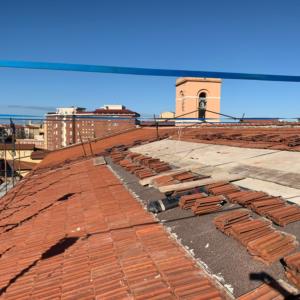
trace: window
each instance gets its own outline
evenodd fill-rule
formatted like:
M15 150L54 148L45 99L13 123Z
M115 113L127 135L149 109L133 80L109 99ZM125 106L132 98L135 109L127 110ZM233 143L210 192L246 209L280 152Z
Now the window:
M206 99L207 97L206 92L201 92L199 95L199 112L198 117L202 119L205 119L206 117L206 111L207 99Z

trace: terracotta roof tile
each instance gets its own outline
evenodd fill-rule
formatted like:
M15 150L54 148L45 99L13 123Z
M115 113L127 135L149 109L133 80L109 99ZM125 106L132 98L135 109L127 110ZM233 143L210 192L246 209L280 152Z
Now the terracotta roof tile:
M209 279L176 241L170 238L164 229L131 195L109 169L105 166L94 166L91 160L84 160L51 170L45 169L40 173L34 171L1 199L0 210L0 299L146 299L189 299L194 297L198 299L223 299L222 293L214 286L213 280ZM49 161L54 162L54 156Z
M261 124L240 123L230 124L199 124L197 128L184 128L180 134L180 138L176 132L173 139L179 138L184 141L200 142L201 143L226 145L230 146L250 148L275 149L279 150L298 151L300 150L300 146L299 123L292 124L287 122L281 126L269 126L272 125L267 123L263 125L268 127L262 127ZM293 125L297 125L294 128Z
M16 159L14 162L11 160L7 160L7 162L11 167L14 166L15 170L30 170L34 169L37 165L37 163L24 161L20 161Z
M91 143L92 150L95 154L103 152L106 148L112 147L118 144L131 144L137 140L148 140L152 139L156 137L156 128L141 128L128 131L124 133L117 134L109 137L99 139L92 142ZM75 145L68 147L62 149L50 152L45 158L39 165L39 168L49 168L71 161L77 160L80 158L84 158L84 153L82 145ZM174 129L160 128L159 131L160 137L167 133L174 132ZM90 147L88 143L84 144L86 154L89 156L91 155Z

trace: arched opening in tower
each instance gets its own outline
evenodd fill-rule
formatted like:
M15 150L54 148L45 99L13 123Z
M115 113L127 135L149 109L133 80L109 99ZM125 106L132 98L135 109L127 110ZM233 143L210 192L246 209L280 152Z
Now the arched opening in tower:
M207 100L207 96L205 92L201 92L199 95L199 110L198 117L202 119L205 119L206 117L206 112Z

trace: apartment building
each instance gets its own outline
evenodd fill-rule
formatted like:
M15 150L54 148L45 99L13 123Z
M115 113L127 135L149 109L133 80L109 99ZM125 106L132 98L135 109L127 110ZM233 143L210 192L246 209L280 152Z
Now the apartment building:
M66 146L78 143L83 142L115 132L118 132L135 127L137 122L137 118L139 114L126 108L124 105L106 105L105 106L94 110L95 111L88 111L84 108L77 107L57 108L56 112L50 112L46 114L45 127L45 132L46 148L50 150L59 149Z

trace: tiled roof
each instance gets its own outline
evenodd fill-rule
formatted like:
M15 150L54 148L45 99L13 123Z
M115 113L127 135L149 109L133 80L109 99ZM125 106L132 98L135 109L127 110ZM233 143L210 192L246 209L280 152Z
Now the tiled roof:
M128 109L104 109L98 108L100 109L96 109L93 113L98 114L110 115L114 114L119 115L128 115L139 116L139 114L138 113Z
M42 149L44 150L37 150L31 153L30 158L33 160L41 160L45 158L46 156L50 151L48 150Z
M17 169L24 170L30 170L34 169L37 165L37 163L22 161L20 161L16 159L14 162L11 160L7 160L7 162L11 167L14 166L15 170L19 170Z
M99 153L103 151L107 148L111 147L117 144L128 144L132 143L136 140L144 140L154 138L156 137L156 128L139 128L120 134L111 136L106 138L102 138L94 142L91 142L91 144L85 143L84 148L87 155L91 155L90 146L91 146L93 153ZM47 155L45 159L39 164L39 168L52 167L61 164L65 163L67 161L77 160L79 158L84 156L83 146L79 145L77 145L64 148L59 150L53 151ZM162 135L166 133L172 132L175 130L163 128L159 128L159 134Z
M185 128L180 132L180 136L174 135L175 140L178 136L181 140L211 144L216 144L248 148L255 148L279 150L300 151L300 142L299 125L294 127L288 126L261 127L257 126L247 127L247 124L240 123L243 125L238 126L235 124L230 127L223 124L206 126L201 124L198 128Z
M17 150L33 150L35 149L35 145L33 144L24 144L16 143L15 148ZM10 151L14 149L13 144L6 144L0 143L0 150L5 150L3 149L9 150L10 150Z
M95 166L90 159L74 162L52 170L40 169L24 179L0 201L0 299L44 299L179 299L222 299L220 292L213 283L177 243L151 215L147 213L106 166ZM68 154L63 151L56 151L57 159ZM54 156L50 156L47 163L55 162ZM78 149L72 148L72 154L79 154ZM106 148L108 143L104 143Z

